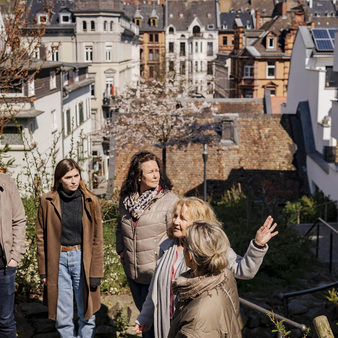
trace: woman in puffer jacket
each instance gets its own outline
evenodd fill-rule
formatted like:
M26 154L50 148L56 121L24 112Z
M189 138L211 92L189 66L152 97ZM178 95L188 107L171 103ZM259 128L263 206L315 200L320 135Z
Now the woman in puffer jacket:
M161 162L152 152L144 151L134 155L131 161L127 177L122 186L120 197L120 206L117 224L116 239L116 248L117 252L120 256L132 294L134 301L138 309L141 310L143 303L147 296L148 290L159 254L160 245L167 237L167 229L172 225L172 215L173 207L178 198L171 192L172 186L170 181L162 170ZM153 337L153 333L150 329L149 332L143 333L143 337Z

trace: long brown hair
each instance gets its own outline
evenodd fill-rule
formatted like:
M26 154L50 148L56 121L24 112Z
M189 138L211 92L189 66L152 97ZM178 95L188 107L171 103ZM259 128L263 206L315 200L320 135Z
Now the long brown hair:
M96 196L85 186L85 184L82 179L81 174L81 169L77 162L72 159L67 158L62 160L56 165L54 175L54 182L52 190L55 191L59 190L61 178L65 175L70 171L74 169L77 169L80 175L80 179L79 188L83 194L89 194L92 199L94 208L93 209L94 219L96 218L95 211L97 203L98 205L98 200Z
M120 198L122 201L125 197L137 192L139 189L139 180L142 176L141 164L148 161L156 161L160 171L160 176L159 185L165 190L172 190L172 185L169 179L163 170L161 161L156 155L148 151L142 151L137 153L132 157L126 179L125 180L122 185L120 196Z

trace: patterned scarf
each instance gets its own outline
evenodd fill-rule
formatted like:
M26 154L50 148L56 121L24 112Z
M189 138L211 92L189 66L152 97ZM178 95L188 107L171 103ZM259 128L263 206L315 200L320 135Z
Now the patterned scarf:
M124 207L126 208L134 219L138 220L149 205L156 196L160 193L162 189L160 185L158 185L155 189L151 189L147 190L140 195L139 194L138 192L126 197L123 202Z

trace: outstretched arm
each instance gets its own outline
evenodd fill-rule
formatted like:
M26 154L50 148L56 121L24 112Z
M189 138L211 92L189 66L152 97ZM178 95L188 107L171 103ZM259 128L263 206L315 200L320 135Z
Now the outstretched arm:
M256 234L255 239L251 241L247 250L246 254L242 257L236 254L232 248L229 248L227 254L228 263L228 267L234 274L236 278L241 279L251 279L255 276L259 269L262 263L264 257L268 249L267 243L270 239L278 234L278 231L273 232L277 225L275 222L273 225L273 219L270 215L265 221L263 225L258 230Z

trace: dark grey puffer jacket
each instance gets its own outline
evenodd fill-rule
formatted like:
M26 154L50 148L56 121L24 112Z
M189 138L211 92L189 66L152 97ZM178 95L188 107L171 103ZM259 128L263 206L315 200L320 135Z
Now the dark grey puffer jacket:
M116 249L117 253L124 253L123 265L126 275L137 283L144 284L150 284L151 280L159 253L159 247L162 241L167 238L166 230L172 224L173 208L178 198L175 194L170 191L161 191L153 200L149 206L141 216L136 224L133 224L131 215L122 204L120 206L116 234Z

